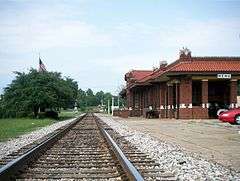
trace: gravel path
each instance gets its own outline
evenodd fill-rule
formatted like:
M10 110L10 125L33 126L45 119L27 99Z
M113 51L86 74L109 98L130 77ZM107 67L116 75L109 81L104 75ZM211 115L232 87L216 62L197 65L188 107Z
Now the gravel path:
M154 138L145 133L142 133L129 128L121 123L116 121L111 117L107 115L99 114L95 114L100 118L107 124L115 130L121 135L123 136L142 151L148 154L160 164L162 168L173 173L177 176L179 180L236 180L240 180L240 173L237 173L223 166L205 159L196 154L190 153L186 151L178 145L172 144L165 141Z
M70 119L52 124L52 125L44 127L38 130L34 131L30 133L25 134L17 138L4 142L0 142L0 159L13 152L16 151L21 148L43 137L61 127L73 121L75 118L71 119Z

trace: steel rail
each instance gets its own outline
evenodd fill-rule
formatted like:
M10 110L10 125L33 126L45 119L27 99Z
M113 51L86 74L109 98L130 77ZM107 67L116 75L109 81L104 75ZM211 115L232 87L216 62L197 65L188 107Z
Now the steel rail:
M57 132L53 135L46 139L36 146L30 149L24 154L17 158L11 161L2 167L0 169L0 180L5 180L3 181L10 180L11 180L11 177L15 174L19 172L21 170L25 168L27 164L37 157L49 148L58 140L63 136L75 125L80 121L87 115L85 114L84 114L71 123L65 128L64 129Z
M125 172L127 176L130 180L139 181L144 181L144 179L137 169L135 167L128 159L124 154L117 144L115 142L108 133L100 124L98 121L98 119L100 118L97 117L94 115L95 118L98 118L96 119L97 123L98 126L102 134L110 147L113 151L114 154L117 158L120 163L121 166Z

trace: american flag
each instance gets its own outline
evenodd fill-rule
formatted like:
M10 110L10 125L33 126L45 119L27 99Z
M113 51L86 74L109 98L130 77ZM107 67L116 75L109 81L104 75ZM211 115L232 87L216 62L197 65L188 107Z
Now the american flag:
M45 66L40 58L39 59L39 72L43 72L47 71Z

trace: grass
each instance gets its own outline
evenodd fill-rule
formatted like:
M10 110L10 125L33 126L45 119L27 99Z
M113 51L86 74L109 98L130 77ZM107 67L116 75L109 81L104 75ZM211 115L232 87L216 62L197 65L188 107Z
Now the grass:
M59 115L59 120L64 120L73 118L81 114L81 112L74 112L71 110L62 110Z
M52 124L57 121L50 119L40 119L22 118L11 118L7 119L0 119L0 141L5 141L9 139L9 138L13 138L21 135L25 133L30 132L42 127Z
M62 121L68 119L73 118L81 114L79 111L78 113L68 110L70 111L62 111L59 115L59 120L47 119L49 118L42 119L22 118L14 118L0 119L0 142L8 140L8 139L17 137L21 135L38 129L52 124L58 121Z

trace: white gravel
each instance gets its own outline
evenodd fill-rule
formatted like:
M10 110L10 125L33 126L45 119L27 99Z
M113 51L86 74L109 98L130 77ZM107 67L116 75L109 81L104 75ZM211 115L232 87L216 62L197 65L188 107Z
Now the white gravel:
M175 174L179 180L236 180L240 180L240 174L225 167L216 163L209 161L196 154L190 153L186 151L178 145L172 144L163 140L156 139L145 133L133 130L119 122L114 120L109 116L101 114L95 114L100 118L107 124L115 130L121 135L123 136L140 150L143 152L148 154L160 164L162 168Z
M30 133L25 134L17 138L4 142L0 142L0 159L13 152L16 151L21 148L43 137L61 127L64 126L69 123L76 119L77 118L73 118L67 120L55 123L46 127L41 128L41 129L34 131Z

